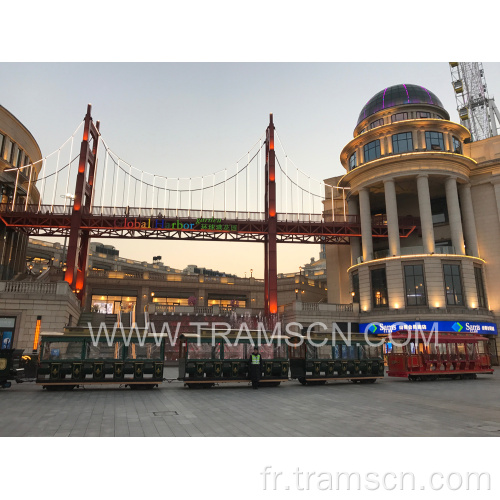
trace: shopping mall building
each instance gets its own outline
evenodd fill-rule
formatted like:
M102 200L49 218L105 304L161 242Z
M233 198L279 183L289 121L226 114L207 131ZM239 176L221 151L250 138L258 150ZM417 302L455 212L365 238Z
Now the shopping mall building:
M499 347L497 334L500 317L500 220L500 136L472 143L470 132L459 124L452 122L438 97L429 90L417 85L401 84L384 89L371 98L361 110L351 140L339 155L346 174L324 182L349 189L347 204L348 213L360 216L361 237L351 239L348 247L327 246L328 303L352 302L359 305L358 319L361 332L369 323L377 322L378 331L388 332L397 328L396 322L412 325L420 322L428 330L434 327L442 331L474 332L491 337L490 349L495 355ZM342 213L342 199L328 194L325 203L327 217ZM386 225L388 237L373 237L372 225ZM400 231L402 219L415 221L414 231Z

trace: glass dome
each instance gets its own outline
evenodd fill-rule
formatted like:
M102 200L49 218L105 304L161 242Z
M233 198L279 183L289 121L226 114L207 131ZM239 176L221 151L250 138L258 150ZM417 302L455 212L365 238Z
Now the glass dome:
M401 84L388 87L374 95L366 104L361 111L357 123L357 125L366 118L384 109L407 104L424 104L437 106L443 110L449 116L438 97L433 93L422 86L410 84Z

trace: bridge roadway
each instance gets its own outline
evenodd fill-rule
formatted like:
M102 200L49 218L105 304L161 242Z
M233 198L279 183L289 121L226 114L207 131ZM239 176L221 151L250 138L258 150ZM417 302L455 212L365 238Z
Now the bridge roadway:
M159 209L152 209L124 207L95 207L91 210L83 213L80 229L88 231L90 237L108 238L169 239L264 242L269 230L263 213ZM325 221L320 214L283 214L277 213L277 243L313 243L348 244L351 237L361 237L361 224L358 216L348 215L338 215L339 220ZM22 205L10 206L3 203L0 207L0 218L7 226L21 228L30 236L68 236L71 225L71 216L70 207L44 205L40 207L33 205L26 207ZM405 238L420 226L420 219L413 217L399 217L400 237ZM388 237L387 223L385 217L375 216L372 220L372 237Z

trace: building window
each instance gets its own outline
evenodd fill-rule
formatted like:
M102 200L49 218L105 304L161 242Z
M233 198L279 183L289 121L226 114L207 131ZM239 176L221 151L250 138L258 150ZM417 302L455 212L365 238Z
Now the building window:
M431 150L444 151L444 145L443 134L438 132L429 132L425 132L426 149Z
M16 149L16 144L14 143L12 143L9 160L9 163L14 166L15 155Z
M384 122L383 118L382 118L370 123L370 124L369 128L372 129L376 127L381 126L385 123Z
M376 140L369 143L364 146L364 161L367 162L374 160L380 157L381 156L380 147L380 140Z
M2 134L0 134L0 157L2 156L5 139L5 136Z
M349 160L349 170L356 168L357 164L357 155L355 151L350 157Z
M402 133L394 135L392 137L393 153L402 153L410 151L413 151L413 146L412 135L411 131L406 133Z
M400 112L402 113L397 113L391 116L391 122L395 122L408 119L408 113L406 112Z
M16 164L15 166L19 168L22 167L23 152L19 147L17 157Z
M478 302L478 308L487 308L486 301L486 297L483 278L482 269L475 266L474 269L475 278L477 294Z
M427 301L424 280L423 265L408 265L404 266L405 281L406 289L406 302L408 306L415 306L426 305Z
M379 268L377 269L372 269L371 272L372 298L373 307L376 308L388 307L388 294L387 287L386 272L385 268Z
M430 112L417 112L417 118L430 118L431 116Z
M12 149L13 149L13 143L7 138L5 138L5 146L3 152L3 157L5 161L10 162Z
M462 148L460 140L453 136L452 138L453 144L453 152L458 154L462 154Z
M448 218L448 214L446 198L440 198L436 199L432 199L431 204L432 220L434 225L447 223L449 219Z
M359 275L357 272L353 273L352 274L352 293L353 303L359 303Z
M460 265L452 264L444 264L443 267L445 286L446 301L447 305L464 306L464 300L462 284L460 273Z

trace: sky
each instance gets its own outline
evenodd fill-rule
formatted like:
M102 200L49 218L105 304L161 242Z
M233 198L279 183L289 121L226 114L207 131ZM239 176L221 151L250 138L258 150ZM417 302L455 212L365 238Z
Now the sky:
M233 166L264 133L272 111L277 131L290 159L303 171L318 181L344 173L339 160L340 151L351 138L360 110L371 97L385 87L405 82L425 86L439 97L454 121L459 121L447 61L451 59L494 61L494 50L488 57L485 47L495 47L494 34L485 30L480 37L468 37L468 44L449 44L454 27L436 30L425 9L414 11L408 29L417 36L400 37L400 32L367 38L361 34L370 32L382 6L377 3L363 3L363 17L355 6L310 0L307 9L295 9L290 2L257 1L238 7L227 1L155 4L145 0L139 10L130 2L122 2L119 12L110 3L88 0L85 10L58 0L49 0L44 4L25 2L5 6L5 18L15 18L22 3L28 5L32 15L24 19L22 37L12 25L4 26L4 40L14 36L17 41L1 54L0 103L17 117L34 135L44 156L54 151L71 135L84 116L87 104L92 103L94 120L100 120L102 136L113 151L136 168L167 177L195 177ZM151 262L153 256L162 255L164 264L180 269L192 264L235 274L263 277L263 245L255 243L230 243L167 241L158 242L126 239L103 241L116 246L124 257ZM318 245L278 245L278 272L295 272L319 252ZM500 63L483 62L490 95L500 97ZM432 2L433 18L450 17L449 7ZM432 59L436 62L403 62L411 59ZM385 2L387 11L399 2ZM401 62L365 62L391 59ZM456 9L468 5L457 0ZM355 26L346 21L356 16Z
M401 83L414 83L428 88L438 96L454 121L458 119L448 63L162 63L0 63L0 72L7 77L0 80L1 104L15 115L31 132L45 155L57 149L72 133L85 114L87 103L92 103L93 120L100 120L102 136L114 152L134 166L149 172L170 177L193 177L208 174L233 165L265 132L271 111L274 115L274 123L288 155L299 168L314 178L321 180L344 172L338 157L342 149L350 139L360 111L368 99L385 87ZM192 264L243 276L253 268L253 276L263 278L263 245L254 243L234 243L163 241L157 242L124 239L104 241L117 247L123 257L152 262L152 256L161 255L165 264L180 269ZM278 272L295 272L312 257L318 258L319 247L315 245L278 245ZM500 95L500 64L486 62L484 66L490 96Z

